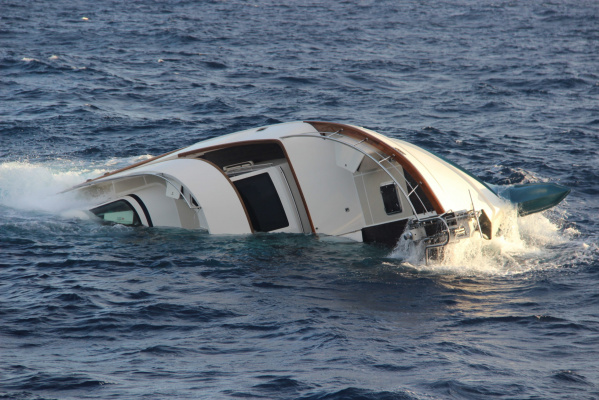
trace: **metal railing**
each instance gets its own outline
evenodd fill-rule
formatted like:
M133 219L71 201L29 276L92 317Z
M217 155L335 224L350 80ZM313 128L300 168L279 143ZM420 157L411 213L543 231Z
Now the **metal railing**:
M416 191L419 185L414 186L405 178L405 174L399 163L394 163L394 156L379 152L376 148L368 143L369 139L365 138L354 143L349 142L352 139L342 134L340 130L335 132L318 132L319 135L308 133L283 136L279 139L298 138L310 138L328 140L354 149L370 159L384 171L388 175L405 198L407 202L412 210L415 219L419 221L421 220L410 198L411 195L415 195L425 211L427 207ZM407 194L404 188L396 178L396 175L402 177L410 193ZM383 163L387 163L388 167L384 167ZM393 169L397 174L392 173ZM338 136L338 138L333 137Z

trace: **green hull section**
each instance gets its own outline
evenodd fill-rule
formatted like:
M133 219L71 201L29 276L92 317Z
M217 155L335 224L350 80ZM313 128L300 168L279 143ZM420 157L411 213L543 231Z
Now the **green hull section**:
M437 154L431 153L474 179L499 196L518 206L518 212L519 216L523 216L543 211L557 205L570 193L570 189L564 186L553 183L542 183L520 184L506 186L489 184L481 180L460 166L445 158Z
M509 186L494 186L495 192L500 196L508 200L512 203L518 205L518 215L523 216L543 211L557 205L570 193L570 189L564 186L553 183L534 183L532 184L521 184Z

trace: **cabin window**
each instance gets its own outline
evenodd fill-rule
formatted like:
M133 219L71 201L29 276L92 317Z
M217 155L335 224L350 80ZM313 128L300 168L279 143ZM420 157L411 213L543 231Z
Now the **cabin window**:
M138 226L142 225L141 221L137 213L130 204L130 203L125 200L120 200L89 210L103 221L109 223L116 223L125 225Z
M380 190L386 214L390 215L393 214L401 213L402 211L401 203L398 195L396 187L394 183L385 183L380 186Z
M263 173L235 181L234 183L247 209L254 230L258 232L267 232L287 227L289 226L289 222L279 196L273 183L268 173Z

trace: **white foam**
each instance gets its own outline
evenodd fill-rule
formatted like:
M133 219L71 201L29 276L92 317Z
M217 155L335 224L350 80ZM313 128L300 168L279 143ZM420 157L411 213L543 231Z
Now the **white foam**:
M87 200L79 198L74 192L60 193L91 178L96 178L111 170L114 170L151 157L147 155L130 158L112 158L96 164L76 162L66 159L58 158L50 162L40 163L25 161L15 161L0 163L0 206L23 210L38 211L69 215L79 215L76 210L85 209Z
M76 162L66 159L58 158L50 162L39 163L27 161L16 161L0 163L0 206L23 210L48 212L69 217L83 216L76 211L88 208L88 200L80 198L75 192L60 193L91 178L96 178L107 172L150 158L149 154L137 157L127 158L113 158L94 164L81 161Z
M86 180L89 175L100 175L102 171L92 170L73 165L69 168L64 161L58 161L53 164L39 164L26 162L7 162L0 164L0 205L16 209L59 213L73 207L76 200L74 195L62 194L58 193Z
M405 241L401 240L389 257L401 259L404 265L419 270L440 273L456 273L461 275L478 274L503 275L521 273L533 270L553 267L565 263L567 255L564 254L564 247L572 247L568 250L576 251L573 247L580 247L572 240L578 233L574 228L560 229L560 225L563 220L550 218L544 213L534 214L524 217L517 217L516 210L506 210L505 217L500 226L501 233L489 241L476 236L468 240L464 240L446 247L444 257L440 260L430 260L426 262L424 258L424 248Z

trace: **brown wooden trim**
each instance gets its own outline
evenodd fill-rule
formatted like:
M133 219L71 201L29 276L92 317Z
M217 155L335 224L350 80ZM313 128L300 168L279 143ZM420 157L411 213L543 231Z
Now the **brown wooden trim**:
M242 206L246 216L246 218L250 227L251 231L251 233L255 233L255 231L248 213L246 206L241 197L236 187L227 175L215 164L210 161L202 159L196 159L196 160L204 162L210 165L220 172L227 180L230 184L234 190L238 198L238 199Z
M368 144L382 151L386 154L393 157L421 186L425 195L427 196L437 214L442 214L445 212L439 200L417 168L402 154L396 149L381 141L369 133L359 128L348 125L337 123L333 123L317 121L303 121L313 126L318 132L336 132L341 130L344 135L360 140L364 139L368 139Z
M108 172L101 176L92 179L88 179L84 184L100 179L117 174L118 173L143 165L174 153L182 149L178 149L156 156L152 157L149 159L141 161L114 171Z

